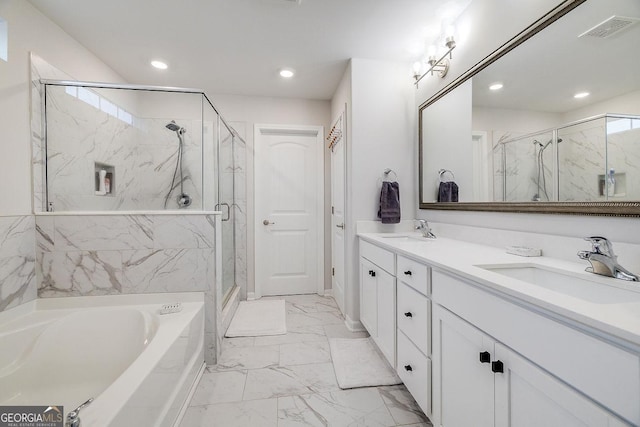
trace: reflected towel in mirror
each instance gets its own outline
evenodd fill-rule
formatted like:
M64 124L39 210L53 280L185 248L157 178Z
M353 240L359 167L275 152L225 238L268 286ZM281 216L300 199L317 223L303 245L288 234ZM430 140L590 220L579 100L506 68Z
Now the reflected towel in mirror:
M399 195L399 186L398 182L393 182L383 181L380 196L380 203L378 213L378 218L380 218L383 224L392 224L399 223L401 218Z
M457 184L453 181L449 181L447 182L440 182L438 192L438 202L458 202L458 191L459 189Z

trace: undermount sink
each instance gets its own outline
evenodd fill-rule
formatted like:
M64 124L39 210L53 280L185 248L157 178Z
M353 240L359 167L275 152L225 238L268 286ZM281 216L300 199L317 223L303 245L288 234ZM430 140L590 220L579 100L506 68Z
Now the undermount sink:
M619 279L608 278L587 273L581 274L540 265L536 264L503 264L499 265L475 265L479 268L545 288L555 292L593 303L605 304L635 302L640 300L640 284L637 291L626 289L622 286L629 284L614 283Z

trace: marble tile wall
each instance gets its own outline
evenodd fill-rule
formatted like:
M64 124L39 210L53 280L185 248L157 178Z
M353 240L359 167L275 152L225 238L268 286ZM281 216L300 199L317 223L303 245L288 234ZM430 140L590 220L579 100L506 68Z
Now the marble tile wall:
M31 214L26 216L16 216L0 217L0 312L35 299L37 295L35 253L34 218Z
M129 123L82 100L80 94L68 94L65 87L48 86L46 90L47 128L47 170L49 186L49 202L53 202L55 211L110 210L156 210L165 209L164 202L176 170L179 142L175 132L169 130L164 126L172 119L166 118L142 118L134 115ZM176 122L188 130L184 135L183 164L183 178L184 191L194 199L190 209L202 209L202 120L176 118ZM99 196L95 194L95 163L107 164L115 168L111 195ZM175 199L179 192L178 186L180 175L178 170L172 196L168 200L167 209L178 209ZM116 93L90 90L91 94L100 98L100 104L108 96L115 97ZM194 101L201 96L194 93ZM144 96L144 92L135 96ZM129 110L136 107L128 106Z
M53 215L45 214L35 216L36 236L36 273L38 298L56 297L174 292L205 292L205 354L207 363L215 363L216 299L215 274L215 215Z

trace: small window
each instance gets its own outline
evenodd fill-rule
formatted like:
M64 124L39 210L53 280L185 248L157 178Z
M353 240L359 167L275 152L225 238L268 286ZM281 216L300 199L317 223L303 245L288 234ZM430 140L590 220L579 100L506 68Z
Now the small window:
M128 124L132 125L133 123L133 118L131 114L126 111L122 109L118 109L118 118L122 121Z
M73 86L66 86L65 88L65 92L69 95L74 96L72 97L77 97L77 87Z
M83 87L78 87L78 99L79 99L96 108L99 109L99 103L100 97L93 92Z
M100 109L104 112L114 117L117 117L118 113L118 107L114 104L107 100L103 98L100 98Z
M6 21L0 17L0 59L5 60L3 61L8 61L8 25Z

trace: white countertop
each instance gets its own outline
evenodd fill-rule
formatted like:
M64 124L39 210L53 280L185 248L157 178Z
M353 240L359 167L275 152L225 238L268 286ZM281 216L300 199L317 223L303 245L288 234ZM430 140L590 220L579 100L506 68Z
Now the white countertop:
M387 238L393 234L385 233L359 233L360 238L397 253L428 264L437 269L447 271L475 282L495 292L522 301L586 326L627 343L637 350L640 345L640 282L630 282L596 275L584 271L589 262L571 262L548 257L524 257L508 254L502 249L440 237L436 239L422 239L419 233L401 233L394 236L406 235L417 236L419 240L410 239L406 240ZM620 290L628 291L629 298L623 301L609 301L601 303L582 299L477 267L477 265L491 265L494 264L534 264L565 272L571 275L594 283L594 286L611 286Z

